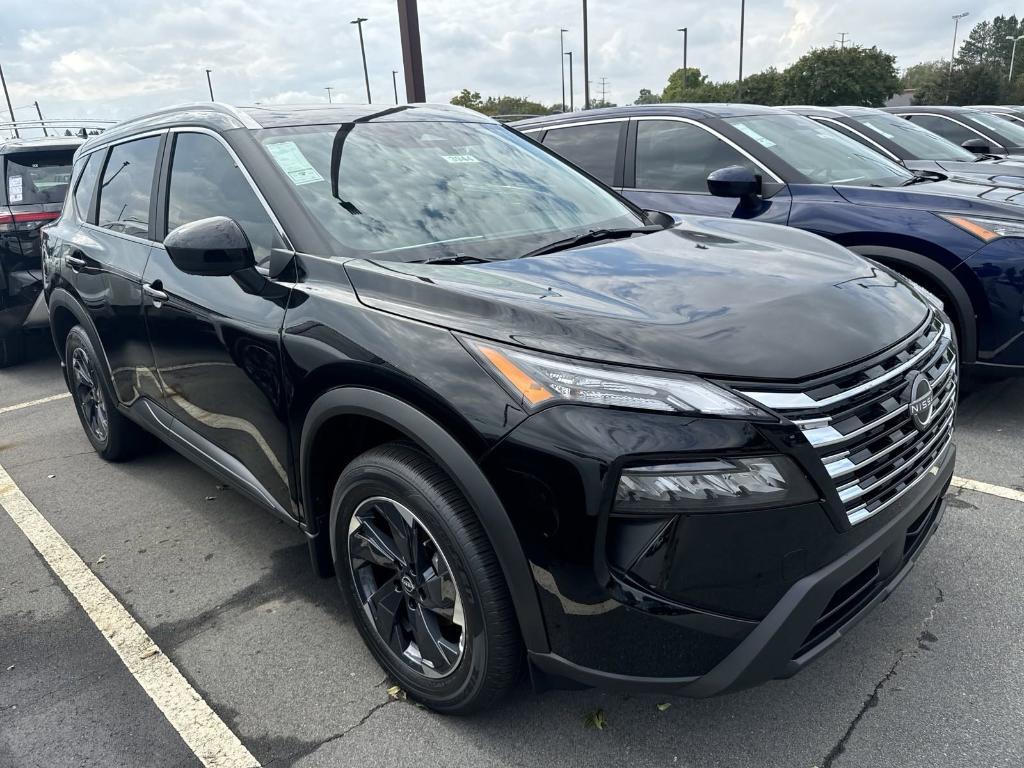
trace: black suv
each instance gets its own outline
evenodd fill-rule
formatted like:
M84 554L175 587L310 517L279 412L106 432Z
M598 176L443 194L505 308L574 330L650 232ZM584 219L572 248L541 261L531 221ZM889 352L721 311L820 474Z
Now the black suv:
M73 195L59 221L48 227L43 266L52 331L83 426L96 451L112 461L130 458L150 431L307 535L315 568L335 574L375 658L411 696L442 712L465 712L492 702L513 684L526 658L536 686L583 684L673 690L702 697L794 673L827 648L901 581L937 524L952 471L957 372L952 327L934 302L892 273L812 234L758 223L696 217L682 222L638 209L524 136L478 114L446 106L234 109L205 103L152 114L87 141L76 158Z
M24 348L24 331L34 328L46 329L48 322L42 291L40 264L40 229L44 224L57 218L64 202L71 175L73 154L82 141L74 138L0 139L0 288L0 368L14 364L21 359Z

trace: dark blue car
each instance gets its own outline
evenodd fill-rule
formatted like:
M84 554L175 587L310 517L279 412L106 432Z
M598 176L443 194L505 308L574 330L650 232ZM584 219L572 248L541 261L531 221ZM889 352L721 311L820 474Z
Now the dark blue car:
M645 208L679 214L707 214L793 226L823 236L903 273L941 299L957 326L965 369L999 375L1024 371L1024 190L943 179L912 172L845 136L810 119L776 109L747 105L692 105L665 104L617 108L551 116L519 122L515 126Z

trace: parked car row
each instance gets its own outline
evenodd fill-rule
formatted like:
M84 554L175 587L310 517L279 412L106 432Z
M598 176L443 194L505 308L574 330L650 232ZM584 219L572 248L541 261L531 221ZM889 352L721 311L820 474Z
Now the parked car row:
M744 105L667 105L617 108L551 116L514 123L515 127L642 206L681 215L709 215L784 224L818 234L899 272L938 297L955 324L964 374L1014 374L1024 371L1024 168L1012 160L1024 144L1024 126L980 111L953 107L921 107L881 110L796 107L781 109ZM946 122L971 134L956 134L976 155L924 129L939 131Z
M1012 324L1020 325L1019 243L1008 220L1016 191L909 169L812 118L765 108L665 105L563 115L509 126L452 106L247 108L204 103L153 113L93 137L78 149L62 214L42 228L41 272L51 331L85 436L108 461L129 460L153 434L304 534L317 572L336 575L360 632L377 660L410 696L441 712L470 712L496 702L526 666L536 687L593 685L711 695L794 674L831 647L900 583L938 524L953 470L959 356L974 367L1024 364Z

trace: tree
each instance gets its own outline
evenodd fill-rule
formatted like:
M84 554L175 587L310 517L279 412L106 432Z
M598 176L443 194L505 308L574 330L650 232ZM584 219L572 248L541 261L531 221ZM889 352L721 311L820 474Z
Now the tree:
M1008 72L1013 43L1008 37L1015 37L1020 34L1020 24L1015 14L1008 17L996 16L991 22L985 21L975 24L965 39L955 60L955 67L966 68L982 64L990 64L1003 71L1005 77Z
M685 70L685 87L684 83L684 69L678 69L670 75L668 83L661 96L661 102L723 102L735 100L735 83L712 83L698 68L690 67Z
M618 105L607 100L597 99L591 101L591 108L594 109L610 107L614 107L618 106Z
M656 104L661 102L661 98L659 95L652 93L651 89L641 88L638 97L633 103L639 105L652 104Z
M784 75L773 66L763 72L751 75L744 79L742 87L742 96L741 101L745 103L773 106L789 103L786 88L786 81Z
M906 69L902 76L900 81L902 89L919 89L925 87L933 87L936 83L943 82L948 76L949 62L945 60L937 60L939 61L922 62Z
M522 97L504 96L482 98L479 92L463 89L459 95L451 99L450 103L478 111L489 116L500 115L541 115L555 112L560 109L560 105L549 108L538 102L531 101L527 98Z
M884 52L876 47L849 46L812 49L785 71L785 89L788 102L827 106L846 105L880 106L900 88L895 66L895 56Z

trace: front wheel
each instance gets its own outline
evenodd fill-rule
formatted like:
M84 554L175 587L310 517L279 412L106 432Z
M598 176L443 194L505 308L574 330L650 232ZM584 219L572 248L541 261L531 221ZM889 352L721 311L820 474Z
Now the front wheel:
M469 504L444 472L421 452L403 444L389 444L371 450L354 460L339 477L332 500L331 531L336 574L360 632L376 659L410 697L439 712L461 714L486 708L504 695L516 681L524 655L509 592L493 549Z

